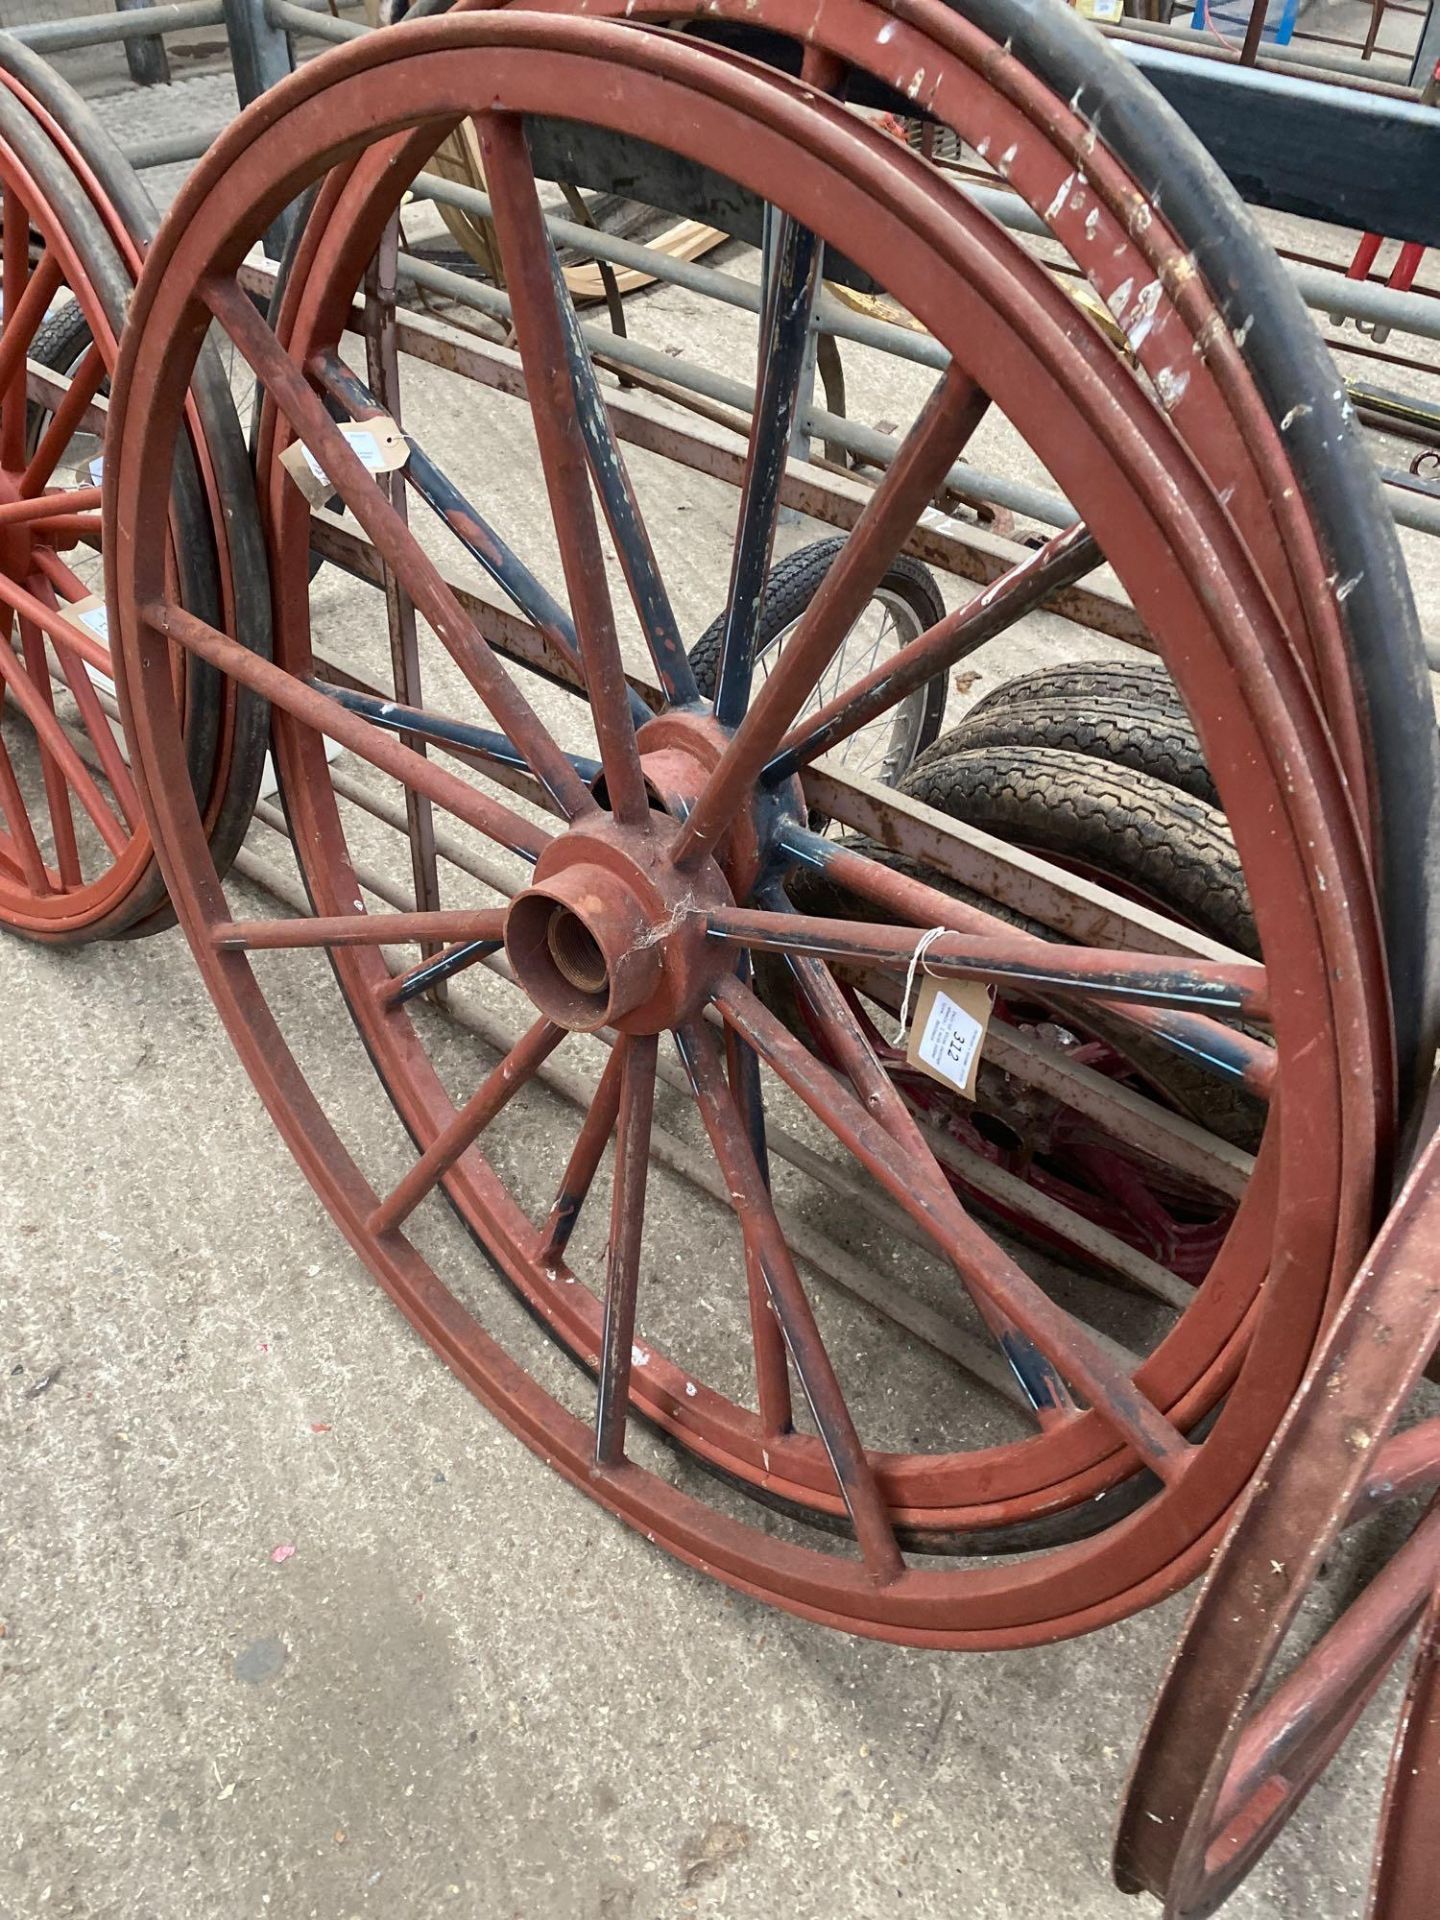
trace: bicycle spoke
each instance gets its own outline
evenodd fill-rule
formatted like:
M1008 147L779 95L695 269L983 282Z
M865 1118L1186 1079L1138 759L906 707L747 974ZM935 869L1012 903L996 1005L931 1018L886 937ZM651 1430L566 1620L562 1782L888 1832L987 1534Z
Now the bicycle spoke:
M623 1037L617 1044L623 1052L601 1352L595 1423L595 1462L601 1468L619 1466L624 1458L638 1283L643 1240L646 1186L656 1072L657 1039L654 1034Z
M681 1058L735 1207L744 1237L750 1241L782 1327L789 1351L848 1509L867 1568L878 1582L894 1580L905 1570L893 1527L775 1212L725 1083L718 1042L702 1021L694 1021L676 1032Z
M792 729L762 774L769 783L786 779L891 708L1037 608L1058 591L1075 583L1104 560L1089 531L1079 524L1061 532L966 603L835 696Z
M535 1023L493 1070L474 1095L441 1130L386 1199L379 1204L367 1220L368 1230L379 1235L396 1230L480 1136L515 1095L531 1080L545 1060L566 1036L566 1030L543 1018Z
M548 239L522 121L512 115L487 113L475 120L532 416L585 672L586 688L603 764L610 808L620 825L644 825L650 812L588 476L585 443L568 368L565 331L548 264Z
M839 1141L875 1176L954 1265L972 1291L982 1293L1090 1403L1091 1409L1163 1479L1170 1482L1182 1474L1193 1452L1185 1438L1136 1388L1128 1373L1089 1329L1064 1312L956 1206L938 1207L931 1189L915 1182L911 1157L903 1152L872 1113L767 1010L757 996L730 977L717 990L714 1001L721 1013Z
M595 802L536 713L462 609L456 598L331 418L313 388L235 282L213 278L205 283L204 298L298 437L315 458L478 695L516 745L566 817L573 818L594 811Z
M676 840L674 858L683 867L697 865L720 839L750 787L809 698L820 675L863 610L988 405L985 395L953 364L935 388L788 641L775 668L747 710Z

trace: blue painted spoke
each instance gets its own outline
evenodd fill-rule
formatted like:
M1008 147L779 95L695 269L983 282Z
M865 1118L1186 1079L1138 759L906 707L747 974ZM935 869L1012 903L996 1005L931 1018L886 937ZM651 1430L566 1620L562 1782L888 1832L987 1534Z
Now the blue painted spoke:
M807 351L810 311L822 251L814 234L784 214L775 220L775 239L762 315L757 398L741 498L736 544L723 626L715 698L716 715L726 726L737 726L748 707L760 610L773 547L783 474L795 425Z
M571 616L409 433L405 433L408 455L403 473L418 495L425 500L468 553L573 667L582 671L576 631ZM310 368L328 392L357 420L384 415L385 411L358 375L331 349L314 358ZM652 717L650 707L632 689L630 699L632 715L637 725Z
M385 730L451 747L522 774L531 775L529 764L510 739L503 733L317 679L309 684L341 706ZM591 786L601 773L600 761L578 755L566 756L581 781Z
M695 703L700 696L628 471L612 430L597 377L553 243L548 243L556 303L561 316L577 413L591 471L656 671L668 701L674 706Z

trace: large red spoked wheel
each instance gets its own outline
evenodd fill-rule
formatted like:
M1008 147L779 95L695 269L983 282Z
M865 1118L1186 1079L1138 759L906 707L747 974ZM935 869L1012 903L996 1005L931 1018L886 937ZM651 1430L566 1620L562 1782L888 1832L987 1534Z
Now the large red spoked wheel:
M805 1615L866 1633L948 1647L1015 1644L1083 1630L1171 1589L1196 1569L1297 1384L1326 1305L1362 1247L1391 1111L1389 1002L1365 848L1335 751L1259 559L1301 569L1316 546L1286 548L1265 503L1280 443L1213 393L1195 429L1260 516L1247 546L1171 408L1020 247L906 151L813 90L676 38L618 25L515 13L430 20L327 55L244 114L191 180L146 267L116 388L121 450L105 484L130 517L109 558L135 743L175 904L237 1046L299 1159L373 1272L480 1397L564 1474L684 1559ZM1183 929L1031 875L1071 943L1046 943L808 832L809 807L837 814L823 748L908 689L898 672L794 731L821 672L989 404L1004 411L1073 498L1084 526L914 644L917 685L945 667L979 620L1018 615L1069 570L1109 559L1147 620L1199 725L1254 901L1264 965L1200 951ZM931 969L1091 1001L1280 1101L1226 1244L1193 1301L1143 1357L1119 1353L967 1217L844 1002L828 963L861 961L904 977L925 928ZM714 705L697 697L658 559L546 242L524 126L581 102L602 133L655 138L781 213L779 289L763 318L761 374ZM376 402L341 350L356 298L438 126L476 114L570 612L558 607L433 459L408 404L405 480L528 613L499 623L456 594L326 411L327 398L363 422ZM767 1124L804 1109L946 1263L1024 1395L1024 1426L970 1425L946 1402L929 1446L914 1438L914 1395L890 1444L867 1437L876 1355L836 1360L767 1190ZM796 293L815 268L817 235L919 316L954 355L765 688L750 701L751 617L769 561L797 367ZM227 328L267 394L257 452L280 619L270 668L173 603L145 524L165 480L187 368L212 316ZM314 919L256 922L227 902L173 754L177 722L161 641L179 645L272 700L275 747ZM315 659L309 607L310 510L279 456L300 438L428 629L426 667L447 705L377 701ZM445 911L365 912L356 831L325 760L323 737L490 844L485 884ZM285 970L323 948L415 1151L366 1178L380 1142L337 1134L321 1100L332 1069L290 1019ZM667 1035L720 1178L725 1230L696 1255L694 1221L646 1201L648 1149ZM415 996L504 949L524 1030L499 1064L454 1063ZM1059 205L1046 151L1064 103L1007 107L986 76L1009 71L996 46L974 65L948 53L941 9L923 53L960 119L997 113L1036 167L1034 190ZM583 1126L556 1153L553 1130L505 1138L556 1049L585 1060L606 1028L614 1041ZM236 264L283 204L322 181L271 330L236 285ZM482 1302L436 1198L442 1191L529 1310L599 1382L587 1408L493 1293ZM641 1420L751 1494L854 1532L859 1555L819 1550L708 1482L703 1500ZM754 952L781 954L845 1069L833 1074L777 1022L747 985ZM826 14L901 90L919 84L915 32L858 3ZM585 464L619 550L654 675L627 685ZM1117 1488L1129 1515L1107 1531L1011 1565L911 1567L905 1548L1037 1547L1076 1518L1102 1527ZM788 910L785 876L810 863L883 918L818 920ZM1333 594L1288 575L1331 675L1350 670ZM609 1244L584 1257L597 1171L614 1135ZM941 862L966 857L941 817L909 803ZM401 941L440 950L394 981L381 949ZM586 695L571 704L522 690L517 663ZM1128 227L1097 199L1093 227L1123 256ZM461 775L394 736L461 754ZM548 1150L556 1185L536 1209L533 1182ZM1388 633L1407 685L1404 606ZM504 904L506 851L530 868ZM1270 1023L1273 1051L1226 1022ZM1074 943L1077 922L1115 944Z
M102 593L100 489L108 391L130 294L155 216L134 176L63 80L9 39L0 50L0 190L3 194L3 394L0 398L0 592L9 632L0 655L7 723L0 764L0 923L38 939L66 943L147 931L170 919L119 725ZM208 353L197 368L169 513L173 581L183 603L263 649L268 646L268 585L244 442L217 359ZM185 756L219 860L226 865L246 826L264 755L264 709L252 694L230 695L212 668L176 661L185 685Z
M1182 1638L1134 1767L1116 1850L1116 1878L1128 1891L1150 1890L1164 1901L1166 1915L1196 1920L1219 1907L1261 1857L1333 1758L1387 1676L1410 1649L1413 1663L1382 1808L1369 1907L1373 1920L1428 1920L1440 1886L1440 1829L1434 1819L1440 1784L1440 1507L1432 1502L1411 1533L1313 1647L1274 1685L1289 1632L1345 1528L1381 1507L1432 1491L1440 1484L1440 1418L1396 1428L1440 1339L1440 1291L1434 1283L1440 1220L1440 1135L1431 1134L1235 1519Z

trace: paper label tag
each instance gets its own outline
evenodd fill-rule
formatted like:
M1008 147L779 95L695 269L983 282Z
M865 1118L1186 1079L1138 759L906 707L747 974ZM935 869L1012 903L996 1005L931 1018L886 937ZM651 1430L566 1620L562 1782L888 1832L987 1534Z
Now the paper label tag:
M1106 23L1117 23L1123 18L1123 0L1075 0L1076 11L1083 17L1095 21Z
M74 470L73 476L74 482L78 487L88 488L102 484L103 466L103 455L97 455L88 459L80 461Z
M983 982L966 980L939 980L927 975L920 984L916 1009L906 1042L906 1061L968 1098L973 1098L983 1044L993 1004L991 991Z
M65 617L109 648L110 643L107 608L102 596L93 595L64 608Z
M397 425L384 415L362 422L339 423L338 429L368 472L377 473L396 471L404 465L408 455L408 444ZM320 505L336 492L335 484L307 446L296 439L279 457L312 506Z

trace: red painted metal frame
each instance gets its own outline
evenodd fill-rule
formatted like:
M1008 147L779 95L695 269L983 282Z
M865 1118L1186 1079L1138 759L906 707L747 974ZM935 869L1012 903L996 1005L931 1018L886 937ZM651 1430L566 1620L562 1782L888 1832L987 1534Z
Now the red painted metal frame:
M1220 504L1203 460L1029 256L912 156L811 92L667 35L519 14L452 18L345 48L304 70L248 111L184 190L147 266L115 405L122 411L121 457L106 472L106 500L130 511L108 559L127 669L128 717L177 908L238 1048L296 1155L374 1273L486 1403L569 1477L671 1550L791 1609L857 1631L947 1646L1017 1644L1085 1629L1169 1591L1201 1563L1302 1370L1327 1299L1346 1279L1368 1231L1375 1166L1390 1124L1386 997L1362 839L1329 736L1275 600L1288 594L1332 679L1346 668L1331 608L1312 605L1261 527L1247 548ZM597 817L554 768L554 837L469 789L489 832L539 853L535 884L506 923L511 960L533 998L578 1027L605 1019L639 1039L672 1028L769 1300L824 1432L817 1439L770 1430L651 1351L626 1383L617 1338L633 1309L634 1272L612 1265L603 1309L595 1295L545 1272L553 1228L537 1233L478 1150L450 1161L458 1120L372 941L334 947L332 959L391 1098L511 1284L608 1383L597 1434L567 1414L480 1329L395 1229L399 1200L382 1201L366 1184L303 1082L234 934L192 805L172 766L173 708L151 635L193 648L275 699L275 739L297 839L318 914L354 916L358 895L317 729L307 618L308 513L274 456L293 428L324 456L326 468L477 684L496 674L463 612L415 557L297 371L333 348L408 173L476 100L500 116L563 111L581 99L600 125L682 129L683 145L867 263L946 342L1034 443L1114 561L1195 709L1253 886L1272 1002L1281 1124L1272 1127L1230 1239L1182 1325L1131 1381L966 1219L893 1114L862 1106L865 1051L852 1054L858 1100L774 1022L705 934L705 917L756 879L772 803L752 809L757 774L792 724L798 669L752 708L731 740L701 714L670 714L634 744L687 768L700 808L684 824ZM881 1179L971 1284L1092 1399L1019 1446L960 1456L871 1455L859 1442L756 1168L727 1098L710 1002ZM168 605L155 553L139 533L177 428L187 363L213 311L234 331L271 392L259 447L281 622L273 670ZM862 1562L790 1547L684 1496L615 1452L622 1400L759 1492L850 1515ZM1144 1459L1162 1492L1101 1537L1010 1566L916 1571L896 1552L896 1531L1002 1525L1054 1513L1130 1476ZM933 415L848 546L837 586L820 599L793 657L816 662L854 593L925 503L943 412ZM1058 103L1030 99L1033 122L997 102L964 64L896 11L897 47L860 48L860 24L890 17L861 4L826 11L866 56L915 83L922 53L937 87L1023 131L1064 119ZM308 180L329 171L287 285L276 342L241 310L230 276L251 241ZM603 1006L572 1004L543 969L539 943L509 935L545 901L550 934L576 920L605 959ZM630 1192L643 1092L632 1048L597 1113L625 1110L630 1148L617 1179ZM921 925L945 924L956 903L877 868L872 883ZM552 488L563 552L589 507L570 484ZM631 753L616 710L600 730L608 778ZM1055 197L1051 166L1027 172L1046 142L1016 140L1015 168ZM1240 428L1189 426L1196 447L1221 441L1233 460ZM531 394L563 426L567 410L554 381ZM596 1128L577 1141L575 1172L593 1175ZM1212 1430L1192 1442L1182 1436L1230 1388ZM407 750L392 770L435 791ZM664 954L663 981L646 964L622 968L624 956ZM1171 312L1157 296L1141 346ZM1277 443L1256 426L1261 472Z
M1413 1645L1412 1677L1386 1789L1370 1904L1373 1920L1429 1920L1440 1883L1440 1826L1433 1817L1440 1784L1440 1683L1437 1679L1437 1612L1440 1608L1440 1506L1433 1505L1404 1544L1278 1687L1272 1681L1289 1631L1345 1526L1388 1501L1440 1486L1440 1418L1397 1433L1396 1426L1440 1341L1440 1289L1435 1282L1440 1233L1440 1133L1432 1132L1359 1272L1216 1557L1179 1645L1136 1760L1116 1845L1116 1876L1123 1888L1159 1895L1168 1915L1194 1920L1215 1910L1251 1870L1329 1763L1392 1668Z

